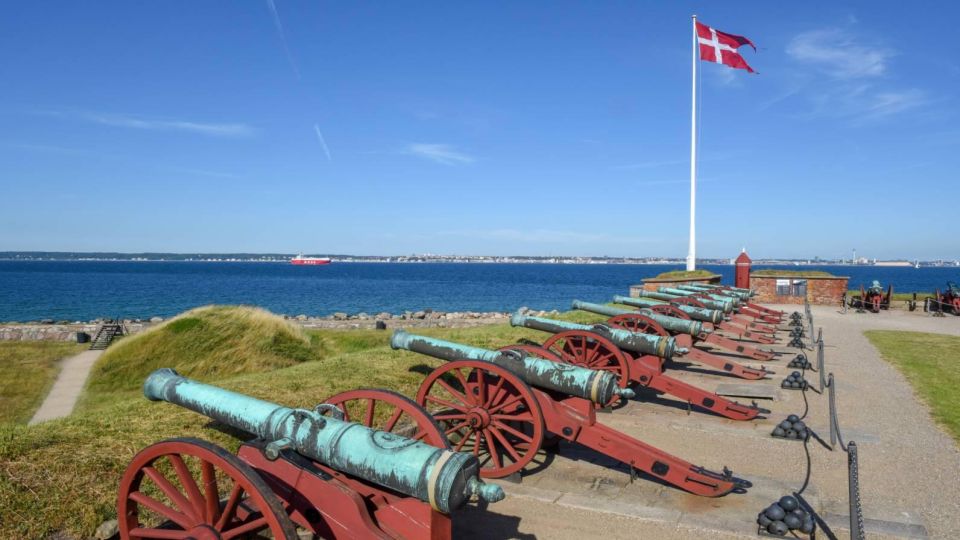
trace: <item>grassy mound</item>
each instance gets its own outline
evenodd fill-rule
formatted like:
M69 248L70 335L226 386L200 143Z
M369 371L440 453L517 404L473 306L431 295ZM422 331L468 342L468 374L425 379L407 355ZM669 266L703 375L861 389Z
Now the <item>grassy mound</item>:
M707 278L716 275L712 272L707 270L694 270L690 271L682 270L672 271L664 272L656 276L654 279L676 279L699 278Z
M324 355L324 344L311 338L300 328L262 309L236 306L208 306L194 309L140 334L124 339L107 350L94 367L81 406L85 407L109 401L109 395L118 392L138 392L146 376L158 367L172 367L183 375L202 380L217 380L228 376L269 371L320 358Z
M933 417L960 443L960 394L956 390L960 382L960 365L956 362L960 354L960 337L940 334L900 331L885 331L874 330L865 332L866 337L880 352L882 357L900 370L929 406Z
M831 277L838 277L828 272L812 270L793 270L771 269L764 269L751 272L751 275L756 276L779 276L786 277L811 278L822 277L826 278Z
M0 423L12 422L23 423L28 421L42 402L52 385L58 371L57 364L62 358L81 352L88 346L65 342L18 342L0 342Z

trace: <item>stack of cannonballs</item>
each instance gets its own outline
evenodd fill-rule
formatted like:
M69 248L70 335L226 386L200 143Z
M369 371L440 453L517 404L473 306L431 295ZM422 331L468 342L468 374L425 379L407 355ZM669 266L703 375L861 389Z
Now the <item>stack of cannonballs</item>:
M812 515L803 509L795 497L789 496L784 496L779 501L772 504L758 515L757 522L761 528L776 536L784 536L791 531L798 531L809 535L814 532L816 525Z
M791 320L788 324L791 326L802 326L802 315L798 312L794 311L790 316Z
M803 353L799 353L787 366L788 368L803 369L812 369L813 365L811 364Z
M781 388L799 390L806 390L809 386L808 381L805 380L800 371L793 371L781 384Z
M772 433L774 437L798 440L804 440L808 437L809 433L808 429L804 422L795 414L791 414L786 419L776 426Z

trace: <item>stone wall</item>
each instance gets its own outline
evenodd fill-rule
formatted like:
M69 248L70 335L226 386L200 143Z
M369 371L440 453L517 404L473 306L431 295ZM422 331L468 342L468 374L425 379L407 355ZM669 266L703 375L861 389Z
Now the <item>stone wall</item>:
M76 341L77 332L84 332L90 335L92 340L100 324L90 323L80 323L78 324L0 324L0 341ZM139 332L149 325L140 323L128 323L124 325L131 335Z
M751 288L757 292L754 301L760 303L783 304L803 304L805 296L799 295L777 295L777 288L778 280L782 283L786 281L794 282L799 281L806 281L806 300L811 304L840 306L844 294L847 290L849 277L799 277L787 275L761 275L751 274L750 280Z
M713 276L694 278L675 278L671 279L653 278L646 278L642 280L644 284L632 285L630 288L630 296L635 297L634 291L639 290L643 290L651 292L656 292L659 287L675 288L679 285L686 285L702 283L715 284L720 284L721 279L721 275L711 275Z

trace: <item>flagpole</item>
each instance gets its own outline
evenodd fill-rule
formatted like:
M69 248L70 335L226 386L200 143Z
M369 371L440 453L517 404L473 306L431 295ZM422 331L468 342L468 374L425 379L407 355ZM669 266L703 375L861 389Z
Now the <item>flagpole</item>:
M696 181L696 129L697 115L696 111L697 99L697 69L698 53L696 23L696 14L692 16L693 25L692 48L692 100L691 123L691 151L690 206L689 250L687 258L686 268L689 272L696 269L695 238Z

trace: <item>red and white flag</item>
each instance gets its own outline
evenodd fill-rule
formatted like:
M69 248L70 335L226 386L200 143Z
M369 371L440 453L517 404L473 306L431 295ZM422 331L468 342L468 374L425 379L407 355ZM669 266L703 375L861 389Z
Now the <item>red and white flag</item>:
M748 38L719 31L696 21L696 28L699 45L701 60L719 63L738 69L744 69L751 73L755 72L746 62L744 58L738 52L739 46L750 45L756 52L756 47Z

